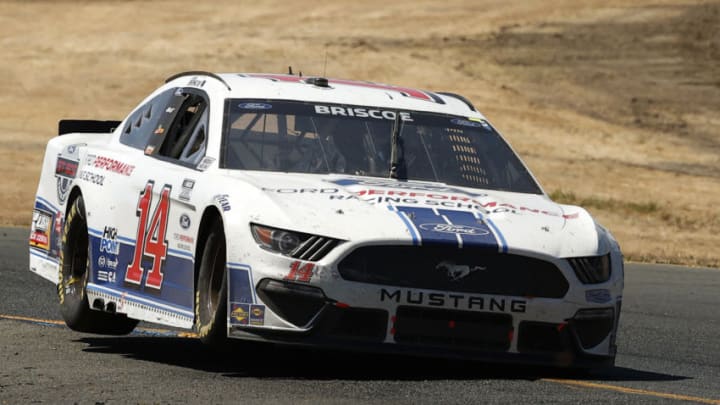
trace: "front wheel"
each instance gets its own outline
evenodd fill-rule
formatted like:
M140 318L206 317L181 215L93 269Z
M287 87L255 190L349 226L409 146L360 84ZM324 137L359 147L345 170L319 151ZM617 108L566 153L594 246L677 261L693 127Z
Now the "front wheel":
M203 343L217 346L225 342L227 338L227 288L226 265L226 245L224 232L220 220L216 220L206 238L203 246L196 290L195 306L196 328L200 338Z
M60 305L60 311L67 326L76 331L91 333L117 335L129 334L139 322L123 315L106 313L90 309L86 292L87 285L89 278L89 240L83 200L80 195L73 203L67 216L63 231L59 278L57 289Z

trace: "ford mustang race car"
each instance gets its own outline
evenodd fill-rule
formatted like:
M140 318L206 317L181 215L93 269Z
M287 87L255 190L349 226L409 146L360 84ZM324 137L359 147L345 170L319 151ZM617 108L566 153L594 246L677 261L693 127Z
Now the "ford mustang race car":
M121 121L60 120L59 135L48 142L35 202L30 237L30 271L56 283L61 312L67 326L78 331L105 334L129 334L140 320L195 331L205 343L216 344L232 338L379 352L582 367L606 366L614 363L624 275L622 255L615 239L582 208L554 203L494 127L462 96L366 82L289 75L188 72L171 77Z

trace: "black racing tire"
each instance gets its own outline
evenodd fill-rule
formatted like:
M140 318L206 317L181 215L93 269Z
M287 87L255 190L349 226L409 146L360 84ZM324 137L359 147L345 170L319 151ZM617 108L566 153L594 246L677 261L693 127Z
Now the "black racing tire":
M60 311L67 326L76 331L88 333L115 335L123 335L131 332L139 322L122 315L92 310L89 305L86 290L89 277L89 238L83 200L82 196L78 196L73 202L65 221L62 238L62 248L60 254L60 262L59 281L57 289L60 305Z
M196 330L202 342L212 346L218 347L227 343L227 288L226 265L226 243L221 221L217 218L211 226L204 241L199 269L195 298L195 308Z

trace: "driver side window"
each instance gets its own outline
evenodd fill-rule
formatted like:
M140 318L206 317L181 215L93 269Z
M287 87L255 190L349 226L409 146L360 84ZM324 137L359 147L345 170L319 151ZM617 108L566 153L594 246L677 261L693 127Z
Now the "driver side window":
M202 113L198 113L200 116L198 123L193 130L178 159L184 162L190 163L194 165L198 164L204 155L205 155L207 143L207 127L209 111L207 106Z
M145 154L162 156L188 163L193 165L198 163L205 154L207 142L207 132L209 112L207 97L196 92L188 92L178 88L165 109L165 117L161 119L154 131L155 136L151 138L145 150Z

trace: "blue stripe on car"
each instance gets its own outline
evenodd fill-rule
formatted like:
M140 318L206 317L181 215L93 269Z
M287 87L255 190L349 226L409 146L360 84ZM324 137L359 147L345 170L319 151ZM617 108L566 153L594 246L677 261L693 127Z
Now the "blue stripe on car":
M396 206L397 211L403 214L412 224L406 224L409 229L415 229L419 232L420 240L423 244L455 244L459 247L479 247L498 250L499 248L496 232L492 231L484 219L476 216L472 212L416 207Z
M228 264L228 287L229 301L237 303L256 303L252 281L250 266L232 263L233 264Z

